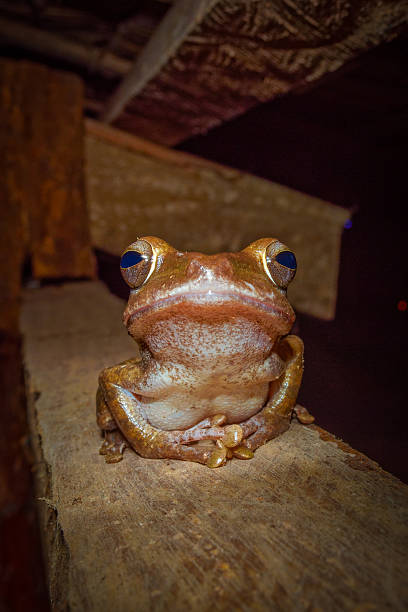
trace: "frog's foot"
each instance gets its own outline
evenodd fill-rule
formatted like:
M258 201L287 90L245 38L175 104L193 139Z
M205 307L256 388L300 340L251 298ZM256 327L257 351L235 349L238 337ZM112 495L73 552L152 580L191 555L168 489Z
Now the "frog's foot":
M223 437L216 440L216 447L211 454L206 464L211 468L215 468L223 466L226 462L234 457L241 459L251 459L254 455L251 449L250 449L243 443L244 433L242 427L238 424L232 424L223 428Z
M222 438L224 435L224 428L220 427L224 425L227 419L225 415L217 414L201 421L192 427L184 431L174 432L174 440L179 443L188 444L199 441L206 440L216 440Z
M293 411L296 417L299 422L306 425L312 423L316 420L315 419L309 412L306 408L302 406L297 404L294 408Z
M254 458L254 453L243 443L233 447L228 447L220 440L216 440L216 447L207 460L206 465L211 468L216 468L221 467L226 464L227 461L235 457L236 458L245 460Z
M208 461L211 454L211 449L205 448L199 447L201 446L191 445L175 444L170 447L167 447L165 453L163 454L163 458L183 460L187 461L196 462L206 465Z
M265 415L263 411L253 416L245 422L241 424L243 432L243 445L252 451L253 451L266 443L270 440L285 432L289 428L290 422L290 417L276 415Z
M216 415L202 421L185 431L174 431L166 433L166 447L165 452L167 457L172 458L182 459L204 463L210 468L220 467L225 464L227 460L236 457L243 459L253 458L253 452L242 444L243 433L239 424L233 424L222 427L226 420L225 415ZM194 444L196 442L215 441L215 446L202 446Z
M127 446L127 444L123 436L120 431L116 429L117 430L111 431L105 431L105 438L103 442L99 451L99 454L104 455L106 463L116 463L122 460L124 451Z

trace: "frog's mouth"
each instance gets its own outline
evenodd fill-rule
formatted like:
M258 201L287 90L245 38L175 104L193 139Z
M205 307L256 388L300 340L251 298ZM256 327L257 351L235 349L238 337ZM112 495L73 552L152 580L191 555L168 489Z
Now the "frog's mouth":
M279 318L287 323L291 325L294 320L294 313L292 314L271 300L261 299L238 292L225 291L219 290L208 290L204 291L192 291L164 297L156 299L154 302L142 304L131 311L126 311L124 317L124 322L127 326L134 320L151 313L152 314L159 311L180 307L184 304L190 307L195 307L199 310L206 308L232 306L240 306L250 310L255 313L260 311L273 318Z

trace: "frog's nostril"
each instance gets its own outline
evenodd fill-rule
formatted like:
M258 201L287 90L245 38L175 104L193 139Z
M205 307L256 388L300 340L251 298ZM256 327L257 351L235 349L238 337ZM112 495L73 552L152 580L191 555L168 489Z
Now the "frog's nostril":
M229 278L233 275L233 267L231 263L227 257L220 255L215 256L214 271L218 274L224 277Z
M186 271L186 277L188 278L192 278L201 276L206 273L205 272L205 268L206 269L198 259L194 258L195 259L191 259L187 266Z

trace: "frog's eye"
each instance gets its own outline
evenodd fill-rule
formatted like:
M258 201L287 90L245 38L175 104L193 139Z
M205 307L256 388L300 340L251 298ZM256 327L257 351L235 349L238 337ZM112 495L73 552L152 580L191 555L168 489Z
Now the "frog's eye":
M120 262L120 267L122 275L126 283L132 288L139 288L149 277L154 269L155 261L154 251L148 241L141 239L130 245L122 255Z
M289 284L293 279L296 273L297 265L296 258L293 252L291 251L281 243L277 241L273 241L265 250L264 257L264 268L269 277L279 288L286 289Z

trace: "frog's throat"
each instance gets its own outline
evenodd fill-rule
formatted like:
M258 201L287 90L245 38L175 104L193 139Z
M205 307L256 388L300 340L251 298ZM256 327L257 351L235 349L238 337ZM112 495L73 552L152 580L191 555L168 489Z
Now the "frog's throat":
M168 308L174 305L185 303L204 307L212 305L217 306L236 303L245 305L256 310L260 310L274 317L278 316L282 319L291 324L294 320L294 316L277 305L271 300L263 300L238 293L208 290L204 292L191 292L160 298L151 303L144 304L135 310L130 314L126 314L124 321L125 325L129 325L132 321L149 312L152 312Z

